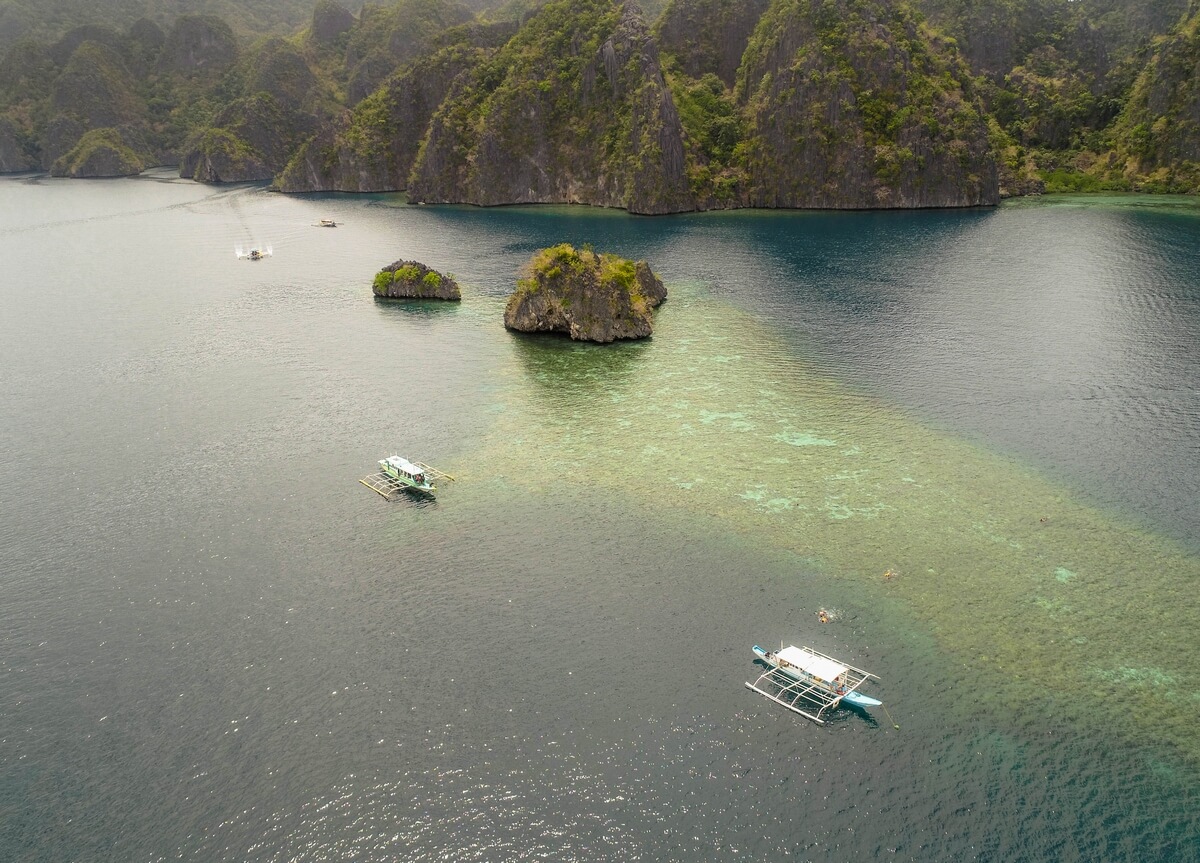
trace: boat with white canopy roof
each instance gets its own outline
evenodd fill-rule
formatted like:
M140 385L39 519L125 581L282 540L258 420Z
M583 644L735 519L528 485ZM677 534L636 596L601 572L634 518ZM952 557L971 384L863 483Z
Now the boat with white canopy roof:
M434 478L453 481L454 477L425 463L410 461L396 454L378 462L379 471L359 481L390 500L400 491L412 491L431 496L437 490L433 483Z
M806 647L786 646L781 644L780 650L773 652L754 644L753 653L769 666L754 683L746 682L746 686L795 712L820 724L824 724L824 714L843 702L861 708L880 706L882 702L857 690L870 679L879 680L877 676ZM800 703L816 713L800 708Z

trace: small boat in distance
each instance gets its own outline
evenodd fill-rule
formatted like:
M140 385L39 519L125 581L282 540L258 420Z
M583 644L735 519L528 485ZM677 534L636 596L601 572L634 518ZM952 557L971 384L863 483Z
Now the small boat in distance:
M253 247L248 250L244 250L240 245L235 248L235 254L239 259L260 260L273 254L271 247Z
M322 219L315 223L314 222L314 226L325 227L333 228L338 226L335 220L331 219Z
M754 683L746 683L747 687L820 724L824 723L823 714L843 702L861 708L880 706L882 702L856 690L870 679L879 679L874 675L805 647L787 646L782 645L777 652L768 651L757 645L753 645L753 653L769 667ZM816 708L815 714L807 712L797 706L801 701Z

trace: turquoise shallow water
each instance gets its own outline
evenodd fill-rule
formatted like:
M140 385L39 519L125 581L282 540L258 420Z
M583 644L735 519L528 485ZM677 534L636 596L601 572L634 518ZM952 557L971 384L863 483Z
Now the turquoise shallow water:
M394 196L287 198L252 188L208 188L160 177L121 181L1 180L0 482L0 858L19 860L695 860L699 859L1192 860L1200 842L1197 617L1200 457L1199 211L1179 199L1046 199L988 211L878 214L744 213L649 219L575 208L411 208ZM563 239L650 260L672 292L649 342L600 348L505 333L500 311L521 263L537 248ZM819 729L744 689L756 672L750 644L807 643L874 671L890 715L843 711ZM459 306L376 304L368 288L376 268L404 256L456 274L467 296ZM435 501L384 502L355 481L391 451L432 462L458 477ZM234 246L271 243L271 260L237 261Z

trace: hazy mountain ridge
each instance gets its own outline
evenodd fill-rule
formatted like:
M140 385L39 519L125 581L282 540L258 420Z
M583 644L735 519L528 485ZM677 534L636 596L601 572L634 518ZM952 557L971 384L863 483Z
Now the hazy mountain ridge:
M208 10L234 7L231 0L112 0L101 8L71 0L51 0L33 32L53 33L73 13L92 20L51 40L20 38L0 54L0 172L40 169L80 176L180 163L182 174L211 182L276 179L286 191L408 189L413 199L478 203L574 201L652 213L721 207L921 207L990 204L1005 192L1099 188L1200 191L1200 117L1196 112L1197 15L1186 0L912 0L671 0L653 22L633 0L489 3L485 0L409 0L357 10L330 0L265 0L243 4L236 23L206 14L166 19L163 9ZM36 7L27 0L0 0L0 45L12 22ZM249 37L251 21L269 22Z

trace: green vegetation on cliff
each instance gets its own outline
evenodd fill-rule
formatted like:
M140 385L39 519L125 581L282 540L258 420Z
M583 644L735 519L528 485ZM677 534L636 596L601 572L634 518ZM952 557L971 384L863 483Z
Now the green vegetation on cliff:
M479 203L582 202L649 213L737 206L899 207L986 204L1000 194L1101 189L1195 191L1200 187L1196 12L1188 0L670 0L666 5L609 0L512 0L408 0L362 5L355 0L212 0L0 0L0 170L50 169L95 130L111 129L144 164L182 164L184 175L214 180L275 178L283 189L409 190L413 200ZM71 160L83 174L100 162ZM641 10L663 10L652 26Z
M356 102L369 94L398 67L419 56L429 53L435 36L448 28L468 22L473 18L471 10L454 0L401 0L389 6L368 5L363 8L358 25L347 33L345 63L349 77L349 95L351 102Z
M52 41L72 28L89 23L103 24L122 31L140 18L148 18L162 25L182 15L208 15L224 19L243 35L292 32L307 20L313 8L313 0L0 0L0 54L10 45L23 38Z
M465 71L478 67L491 52L472 43L482 36L486 45L487 32L459 30L456 35L462 39L391 75L379 88L353 108L349 116L338 120L299 148L276 182L283 191L337 190L342 191L383 191L407 188L409 175L429 123L456 78Z
M1111 183L1124 181L1129 187L1144 191L1200 193L1200 12L1196 12L1170 36L1156 41L1150 61L1136 81L1122 113L1113 129L1113 148L1106 158L1097 162L1095 172Z
M50 173L55 176L82 177L117 177L135 175L144 170L146 164L142 156L126 144L118 130L110 128L87 131L73 149L54 162Z
M714 72L707 72L698 81L668 67L666 79L677 107L684 131L688 174L691 192L697 201L712 207L735 205L746 180L745 171L739 160L741 145L746 133L746 121L731 92Z
M1105 189L1156 188L1165 177L1161 166L1137 159L1116 169L1116 161L1127 162L1132 151L1114 141L1126 135L1114 122L1132 96L1134 81L1144 74L1152 40L1175 29L1189 9L1189 0L1086 0L914 0L933 22L955 38L974 71L979 75L985 106L994 116L1006 190L1015 194L1031 191L1083 191Z
M875 0L773 0L746 47L735 94L746 109L749 129L742 151L752 204L767 206L836 207L905 207L994 204L997 196L995 167L982 108L969 72L953 48L904 3Z
M634 4L615 5L607 0L559 0L546 5L523 25L508 43L453 89L434 118L413 170L410 194L415 200L468 202L486 205L519 202L584 202L650 213L692 209L682 158L682 128L659 69L655 45Z

